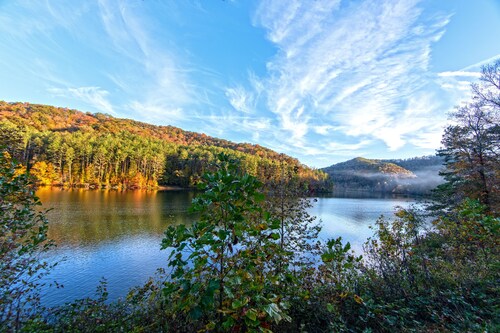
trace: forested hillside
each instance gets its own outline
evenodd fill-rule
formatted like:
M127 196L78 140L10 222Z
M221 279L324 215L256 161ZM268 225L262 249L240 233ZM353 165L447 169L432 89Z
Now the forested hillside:
M260 146L245 143L239 144L198 133L186 131L172 126L157 126L128 119L120 119L102 113L92 114L69 109L45 105L25 103L11 103L0 101L0 145L6 146L10 154L23 163L38 180L41 185L53 185L129 188L151 188L159 185L194 186L202 174L209 169L215 160L216 155L223 152L241 161L242 171L256 176L264 182L269 181L279 176L278 168L287 168L293 170L302 183L312 189L323 189L327 178L326 174L303 165L296 159Z
M335 164L329 167L323 169L331 178L335 185L335 189L342 190L366 190L385 193L402 193L425 194L438 185L442 183L442 179L439 175L439 171L442 167L443 162L442 158L434 156L425 156L410 159L382 160L368 159L360 157L344 162Z

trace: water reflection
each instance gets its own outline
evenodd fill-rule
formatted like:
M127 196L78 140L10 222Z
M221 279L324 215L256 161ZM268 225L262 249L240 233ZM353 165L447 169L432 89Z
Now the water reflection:
M49 237L55 240L58 245L85 246L94 245L104 241L110 241L135 235L161 235L169 224L190 224L193 218L187 214L189 205L194 195L193 192L183 191L121 191L105 190L101 191L78 189L41 188L37 193L45 208L51 208L48 217L50 222Z
M52 209L47 216L49 220L49 237L56 241L57 247L48 254L48 261L59 263L49 276L48 283L54 280L64 285L63 289L47 289L42 299L45 305L55 305L92 295L101 278L106 278L109 284L108 292L111 300L123 296L129 288L142 284L148 277L153 276L157 268L166 266L168 253L159 249L164 230L171 224L191 224L194 217L187 212L194 193L185 191L120 191L106 190L102 191L79 189L42 188L37 191L44 208Z
M342 236L343 240L351 243L353 250L362 255L364 241L373 235L373 230L368 227L374 224L381 215L391 218L394 210L398 206L407 207L416 201L411 199L402 197L395 197L383 199L371 198L363 198L324 197L318 199L316 203L310 212L314 216L316 216L321 219L323 228L320 236L325 240L329 238Z
M187 191L127 191L42 188L37 193L45 208L52 208L48 215L49 221L49 237L55 240L58 247L49 253L49 261L62 261L54 270L49 279L65 285L65 289L47 290L43 300L45 305L55 305L92 295L102 276L109 281L109 296L111 300L125 295L128 289L142 283L160 267L166 267L168 253L159 249L164 230L171 224L190 224L196 218L187 212L195 193ZM319 237L325 239L342 236L345 241L350 241L354 250L361 254L363 242L374 233L368 227L382 214L389 216L397 205L407 206L414 201L409 199L393 197L383 199L360 197L323 197L318 199L309 212L323 221L323 229Z

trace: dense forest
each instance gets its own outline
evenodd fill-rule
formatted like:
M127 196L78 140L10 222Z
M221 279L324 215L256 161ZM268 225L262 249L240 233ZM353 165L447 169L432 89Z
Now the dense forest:
M443 182L443 178L439 174L443 166L444 159L439 156L425 156L406 159L383 160L369 159L360 157L344 162L338 163L322 169L326 173L330 176L336 190L359 190L383 193L414 194L430 194L431 190Z
M278 164L297 170L296 174L303 184L311 189L322 190L327 188L327 177L324 173L301 164L298 160L257 145L247 144L238 144L170 126L157 126L127 119L120 119L104 114L91 114L65 108L25 103L9 103L0 101L0 145L7 147L7 151L25 166L37 179L39 184L48 185L124 188L153 188L162 185L174 185L184 187L193 187L213 163L217 154L225 153L242 161L241 166L242 170L266 182L275 178Z

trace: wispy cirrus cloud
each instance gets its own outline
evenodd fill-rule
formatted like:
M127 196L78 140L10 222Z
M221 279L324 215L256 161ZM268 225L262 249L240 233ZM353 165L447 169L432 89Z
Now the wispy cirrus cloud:
M305 154L323 154L322 150L315 151L312 147L319 144L325 147L340 148L331 143L345 135L359 142L346 147L355 151L364 147L374 140L383 141L389 150L397 150L408 144L428 147L429 143L421 137L435 138L446 118L431 86L438 77L428 71L432 44L441 38L450 19L447 15L424 17L418 0L391 0L387 1L365 0L347 2L343 1L320 0L306 3L298 0L285 2L277 1L262 1L254 17L254 24L265 28L269 40L277 46L279 51L267 64L268 75L261 78L264 85L266 107L275 114L280 130L289 135L277 134L291 147L301 147ZM319 134L323 137L318 141L312 134ZM420 102L416 104L414 96L418 96ZM439 111L440 115L428 116ZM443 73L443 77L452 73Z
M149 121L179 123L188 115L185 111L186 106L196 104L197 98L197 88L189 77L189 68L193 67L181 59L174 48L167 49L157 40L163 38L168 44L169 36L157 36L153 40L151 30L154 30L155 22L152 22L135 7L128 2L124 1L115 2L106 0L98 0L100 19L108 38L112 44L115 52L129 61L129 69L123 69L117 72L108 74L109 78L120 88L130 95L132 99L124 106L127 110L133 112L135 116Z
M112 104L108 101L107 97L109 94L109 92L98 87L79 87L77 88L51 88L47 89L48 92L57 96L68 98L75 98L104 113L107 113L113 115L117 115Z
M52 96L65 98L64 103L70 102L81 107L80 101L93 107L93 111L122 114L138 119L165 123L172 119L178 124L188 117L188 113L179 111L207 100L202 89L193 82L191 73L198 67L189 62L188 56L178 47L167 29L161 29L160 14L165 13L164 18L169 12L169 3L145 4L133 1L85 0L75 3L57 0L35 2L19 1L3 6L0 12L1 33L0 42L7 42L11 51L26 64L17 70L37 78L45 86L39 91L50 91ZM151 15L151 10L157 10L159 15Z
M474 64L472 64L460 70L461 71L479 70L481 67L482 66L493 62L499 59L500 58L500 54L498 54L494 56L483 60Z
M200 113L195 116L196 119L203 122L204 126L202 131L231 140L238 142L242 142L241 137L247 137L242 141L262 144L267 141L268 136L274 129L272 121L270 118L262 116L243 113L234 113L233 110L228 109L222 110ZM266 144L267 147L271 148L271 146Z
M353 144L345 143L330 142L326 147L327 148L329 152L340 155L352 155L353 150L354 151L360 151L365 148L369 146L372 142L371 140L362 140L358 142Z
M445 71L447 72L442 72L438 73L438 76L441 77L468 77L479 78L481 74L479 72L461 71Z
M467 71L463 70L456 71L447 71L438 73L436 81L441 87L443 89L453 94L467 96L469 95L470 89L471 80L477 79L481 76L480 72Z
M255 105L255 97L253 93L248 91L240 85L235 87L227 88L225 90L225 95L231 105L234 109L243 113L248 114L254 113Z
M114 47L118 52L131 58L139 62L141 62L144 57L148 55L148 46L147 35L143 33L142 29L137 23L134 17L128 9L125 3L120 1L112 3L105 0L99 0L98 2L99 14L103 27Z
M151 104L134 101L127 105L128 108L134 112L141 115L146 121L156 123L162 123L171 124L183 119L183 112L182 108L168 108L160 103L156 104L156 103Z

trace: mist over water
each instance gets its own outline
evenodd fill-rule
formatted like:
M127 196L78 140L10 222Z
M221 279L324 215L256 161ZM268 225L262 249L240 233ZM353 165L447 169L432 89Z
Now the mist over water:
M442 167L437 168L433 167L429 167L429 168L414 172L417 177L412 180L411 182L427 188L432 189L441 184L444 183L444 178L438 174Z

